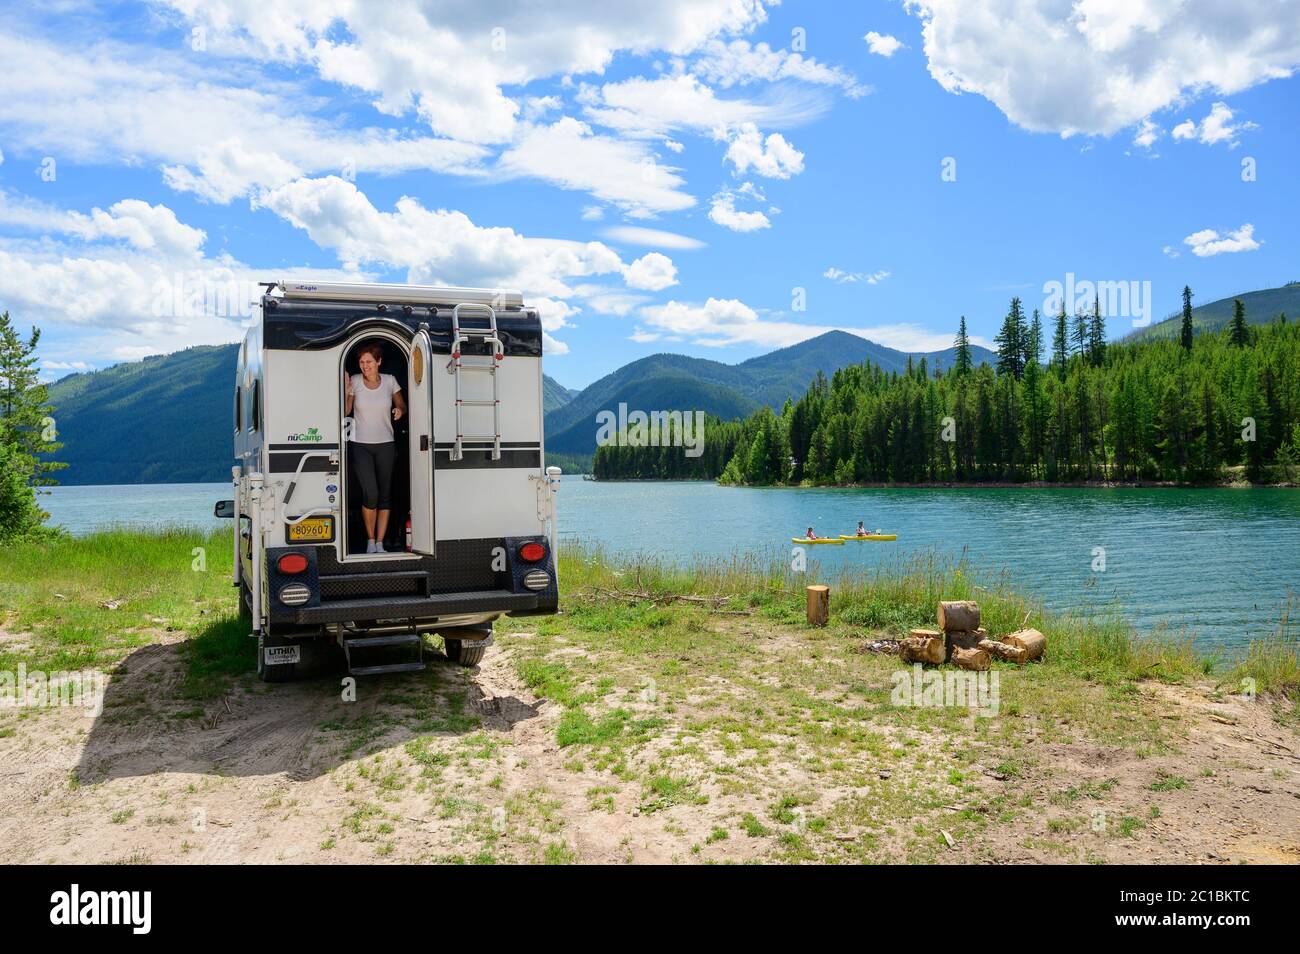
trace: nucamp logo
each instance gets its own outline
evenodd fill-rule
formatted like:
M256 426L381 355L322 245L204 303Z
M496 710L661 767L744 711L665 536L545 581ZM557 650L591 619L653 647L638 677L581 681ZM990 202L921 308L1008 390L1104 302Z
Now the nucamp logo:
M151 891L82 891L75 882L68 891L58 891L52 894L50 920L53 925L130 925L135 935L148 934L151 929Z
M319 442L323 441L323 435L320 435L318 427L309 427L305 433L294 434L288 435L288 441L293 442Z

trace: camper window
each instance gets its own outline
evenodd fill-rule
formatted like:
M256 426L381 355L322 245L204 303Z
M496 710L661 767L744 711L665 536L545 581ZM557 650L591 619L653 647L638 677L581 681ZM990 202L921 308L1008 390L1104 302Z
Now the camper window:
M256 432L260 430L261 415L260 398L260 380L255 380L252 385L251 400L251 406L248 425L250 432Z
M236 432L240 431L242 427L242 415L241 417L242 408L241 404L242 398L242 389L237 385L234 395L234 427Z

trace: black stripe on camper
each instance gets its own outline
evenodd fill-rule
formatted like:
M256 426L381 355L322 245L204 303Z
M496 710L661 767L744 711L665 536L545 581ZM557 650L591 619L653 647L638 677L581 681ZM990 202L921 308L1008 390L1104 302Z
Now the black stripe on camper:
M336 443L313 443L309 444L303 443L273 443L268 445L270 452L282 452L286 451L299 452L307 450L317 451L324 450L338 450L340 445Z
M534 446L530 449L506 449L503 443L500 460L493 460L490 451L465 448L462 460L450 460L450 446L436 448L435 471L463 469L497 469L538 468L541 464L541 449Z
M275 473L292 473L296 472L305 452L300 451L291 451L271 452L270 457L270 472ZM302 473L324 473L337 471L337 466L332 465L328 457L322 456L308 457L302 468Z

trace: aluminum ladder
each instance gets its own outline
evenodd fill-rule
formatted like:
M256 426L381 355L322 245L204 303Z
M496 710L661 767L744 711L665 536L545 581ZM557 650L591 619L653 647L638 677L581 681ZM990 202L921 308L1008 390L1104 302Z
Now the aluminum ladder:
M491 306L479 303L464 302L453 307L451 357L446 368L455 378L455 438L451 453L451 461L463 460L465 450L490 452L492 460L501 460L501 440L499 383L497 372L504 355L504 349L498 333L495 311ZM484 372L489 374L492 382L492 399L467 399L462 396L461 372ZM465 407L491 407L493 414L492 435L466 434L462 412ZM465 363L462 345L475 340L481 341L491 348L488 363ZM461 309L485 310L488 320L488 327L463 327L460 322ZM466 448L467 444L488 446L473 446Z

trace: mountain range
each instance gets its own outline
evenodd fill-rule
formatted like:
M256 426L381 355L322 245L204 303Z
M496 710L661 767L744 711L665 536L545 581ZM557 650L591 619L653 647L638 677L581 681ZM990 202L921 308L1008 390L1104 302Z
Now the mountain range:
M65 484L163 483L226 480L230 465L231 379L238 345L196 347L62 378L49 387L62 449L56 456L70 465L58 475ZM890 372L904 369L910 355L844 332L836 331L733 365L675 354L657 354L634 361L579 391L568 389L545 375L543 393L548 452L563 456L567 467L595 450L595 413L626 403L632 410L700 410L727 419L747 415L765 403L777 408L788 398L800 396L819 371L829 375L840 367L869 360ZM948 366L955 360L953 349L910 357ZM991 352L976 346L971 349L976 362L992 359Z
M1300 281L1292 281L1280 287L1254 291L1216 300L1193 308L1192 314L1194 330L1198 333L1206 331L1220 331L1228 325L1233 314L1235 298L1241 298L1248 324L1266 324L1276 320L1280 314L1286 314L1290 320L1300 319ZM1181 310L1165 319L1137 330L1126 336L1125 341L1138 341L1177 337L1181 329Z

